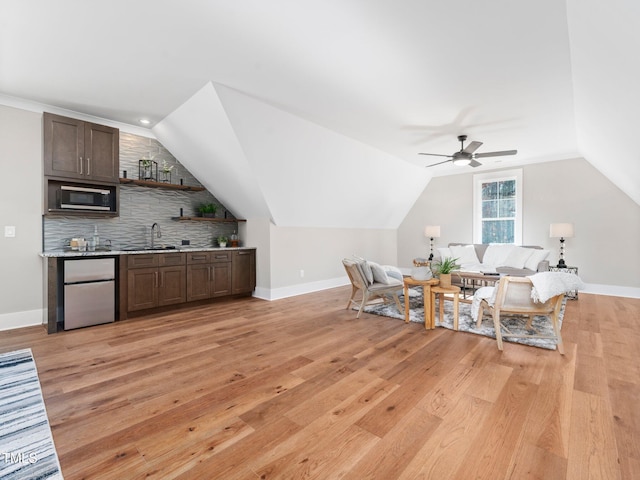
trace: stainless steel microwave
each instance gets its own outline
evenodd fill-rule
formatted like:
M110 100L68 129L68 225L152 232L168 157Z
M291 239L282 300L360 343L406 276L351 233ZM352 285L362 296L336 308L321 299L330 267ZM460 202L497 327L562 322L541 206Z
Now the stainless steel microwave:
M98 188L70 185L60 185L58 192L58 207L61 209L100 211L111 211L114 204L114 198L115 192L107 188Z

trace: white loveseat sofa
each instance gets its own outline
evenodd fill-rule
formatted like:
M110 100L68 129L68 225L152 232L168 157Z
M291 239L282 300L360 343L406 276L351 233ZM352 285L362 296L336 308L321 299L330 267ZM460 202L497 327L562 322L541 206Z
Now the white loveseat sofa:
M435 257L436 262L445 257L458 258L457 263L461 265L461 271L492 273L499 273L522 277L549 270L549 260L550 251L537 246L495 245L451 243L445 248L438 248ZM452 278L453 283L461 283L455 274Z

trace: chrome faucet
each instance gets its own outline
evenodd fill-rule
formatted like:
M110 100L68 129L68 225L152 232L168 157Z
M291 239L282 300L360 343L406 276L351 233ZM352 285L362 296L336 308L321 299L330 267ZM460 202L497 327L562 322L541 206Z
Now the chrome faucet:
M157 238L161 238L161 231L160 227L158 223L154 223L151 228L151 249L153 249L154 245L154 230L157 226Z

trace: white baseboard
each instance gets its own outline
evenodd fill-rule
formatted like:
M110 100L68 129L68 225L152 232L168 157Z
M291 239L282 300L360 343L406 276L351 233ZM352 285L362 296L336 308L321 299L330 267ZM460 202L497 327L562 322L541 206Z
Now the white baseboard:
M268 289L257 286L252 296L266 300L276 300L333 288L350 284L349 277L345 276L331 279L295 285L273 289Z
M585 284L586 289L580 290L580 293L585 293L602 295L635 298L640 298L640 288L634 287L621 286L597 284Z
M0 314L0 331L39 325L43 325L43 309L37 309L35 310L9 313L5 314Z

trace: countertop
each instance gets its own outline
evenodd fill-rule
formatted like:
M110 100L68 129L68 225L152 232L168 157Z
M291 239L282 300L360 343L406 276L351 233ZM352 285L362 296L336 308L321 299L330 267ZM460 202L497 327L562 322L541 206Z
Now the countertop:
M152 250L148 249L132 250L131 249L121 250L116 249L112 250L87 251L63 250L53 250L40 253L40 257L88 257L101 256L130 255L156 253L160 254L165 253L181 253L207 251L235 251L240 250L255 249L255 247L197 247L187 246L185 247L178 247L174 249L164 249Z

